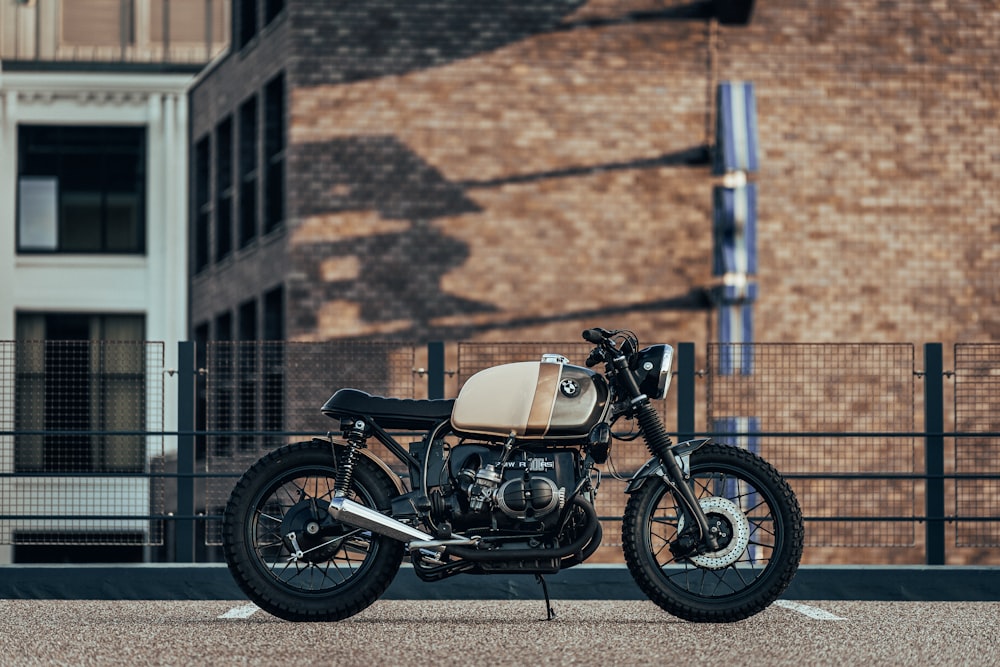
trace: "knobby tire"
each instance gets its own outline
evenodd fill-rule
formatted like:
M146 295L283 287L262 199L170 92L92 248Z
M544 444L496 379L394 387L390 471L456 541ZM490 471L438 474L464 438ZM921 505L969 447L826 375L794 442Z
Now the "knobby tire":
M336 470L330 442L316 441L289 444L262 457L237 482L224 512L222 537L225 559L238 586L260 609L290 621L336 621L357 614L377 600L394 579L403 558L403 543L338 523L325 511L332 496ZM398 491L385 472L363 457L358 457L354 470L350 499L385 512L390 509L390 500ZM291 529L302 533L300 547L307 555L294 561L286 534Z
M736 503L748 519L749 544L734 563L715 569L703 566L714 554L707 554L705 559L675 557L668 548L684 524L671 488L658 477L649 477L629 498L623 520L623 548L628 569L639 587L653 602L672 615L694 622L729 622L741 620L760 612L777 599L790 583L798 567L803 547L804 533L801 511L792 489L772 466L751 452L731 446L708 444L693 453L690 460L691 484L699 500L712 496L726 497Z

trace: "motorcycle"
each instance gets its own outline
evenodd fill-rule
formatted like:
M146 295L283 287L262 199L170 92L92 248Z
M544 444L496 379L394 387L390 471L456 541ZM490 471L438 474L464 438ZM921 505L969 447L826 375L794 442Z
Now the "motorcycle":
M602 527L594 506L603 464L608 463L613 440L643 438L652 457L629 479L621 533L625 562L638 587L655 603L674 616L697 622L732 622L763 611L787 588L799 565L804 537L802 514L794 493L775 468L750 451L701 439L674 444L651 401L665 397L671 376L673 349L664 343L641 348L634 333L597 328L582 333L594 347L582 368L557 355L484 369L466 381L455 400L416 400L379 397L351 388L337 390L320 411L339 422L341 436L286 445L261 457L236 483L223 514L223 548L228 567L241 590L264 611L291 621L330 621L348 618L374 603L388 587L407 556L417 577L430 583L460 574L531 574L542 584L550 619L553 612L543 577L585 562L602 543ZM385 446L407 469L409 483L365 447L371 437ZM390 432L421 432L422 437L405 448ZM629 434L615 433L612 427L622 418L638 425ZM603 374L591 369L603 363Z

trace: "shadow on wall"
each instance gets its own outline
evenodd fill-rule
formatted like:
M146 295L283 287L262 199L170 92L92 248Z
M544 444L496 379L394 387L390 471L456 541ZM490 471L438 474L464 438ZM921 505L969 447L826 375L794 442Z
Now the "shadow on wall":
M606 16L592 15L575 20L565 19L586 4L588 0L507 0L490 2L482 0L367 0L363 2L340 0L317 12L302 12L302 19L309 21L309 30L300 32L303 42L302 53L310 54L301 64L299 78L302 85L347 83L434 67L494 50L538 34L607 25L618 25L655 21L704 20L714 17L724 24L746 24L750 19L754 0L705 0L679 3L671 7Z
M684 295L643 304L489 323L485 325L434 326L433 319L498 311L493 305L448 294L441 287L442 276L466 263L471 253L466 244L438 231L432 220L482 211L466 190L557 178L573 177L611 171L708 165L708 148L699 146L654 158L579 167L484 181L451 182L392 135L347 137L295 146L295 158L307 166L312 177L301 182L299 217L326 216L353 212L374 211L383 219L409 222L404 231L355 236L336 241L308 242L307 258L299 264L308 272L308 283L323 291L317 295L321 302L348 301L358 304L360 318L369 323L407 321L411 324L393 337L412 340L453 339L470 336L480 331L538 325L549 322L587 318L598 319L637 311L704 310L709 304L701 288ZM324 280L321 264L330 259L355 259L355 278ZM317 320L296 322L304 329L316 329ZM315 318L315 313L303 313L300 317Z
M319 265L311 266L310 284L323 286L322 301L347 300L358 303L362 320L377 323L402 320L412 321L415 329L426 331L433 318L495 311L493 306L443 293L440 283L446 273L464 264L470 255L467 245L447 236L428 223L435 219L481 211L477 204L467 197L462 187L451 182L393 136L368 136L344 138L298 146L295 151L311 175L299 197L305 206L297 214L303 217L375 210L382 219L408 221L411 225L403 232L380 233L309 245L310 258L353 257L357 259L357 278L324 282ZM308 329L317 326L314 322L304 324Z
M595 318L640 310L703 310L709 305L701 290L651 303L607 311L556 314L551 317L494 322L481 326L435 326L441 319L498 312L493 304L458 297L442 290L442 277L466 263L471 254L467 245L440 232L432 221L481 211L468 191L555 178L569 178L610 171L708 165L708 147L696 146L665 155L615 163L573 166L554 171L487 180L451 181L393 136L355 136L291 147L292 173L309 175L297 185L298 219L373 210L385 221L405 221L406 229L311 243L301 255L312 303L348 302L363 322L388 325L394 337L421 340L466 337L482 330L522 326L582 317ZM365 2L333 2L296 15L309 24L296 31L303 41L296 79L300 86L341 84L407 73L469 58L538 35L598 27L658 22L718 19L721 23L747 23L754 0L724 0L678 1L667 7L615 14L615 8L585 8L586 0L507 0L501 3L478 0L369 0ZM299 312L293 328L314 332L319 328L317 312ZM343 259L342 269L324 275L324 267Z

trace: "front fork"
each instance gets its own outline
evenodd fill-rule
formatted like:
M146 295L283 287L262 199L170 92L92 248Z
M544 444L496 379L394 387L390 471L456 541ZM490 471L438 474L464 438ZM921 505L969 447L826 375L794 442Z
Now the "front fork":
M697 550L703 548L711 552L718 551L719 547L716 532L710 529L707 518L686 480L685 475L675 457L671 440L659 415L653 407L648 397L643 393L628 366L628 361L624 355L619 355L610 360L610 367L621 386L631 398L630 407L638 422L649 450L654 457L661 462L663 480L674 490L686 513L693 518L698 528L699 536Z
M697 544L703 544L707 552L717 551L719 547L716 531L710 529L707 518L686 480L686 475L677 460L675 450L659 415L651 405L648 397L640 394L633 402L636 416L645 437L647 446L656 459L660 461L661 478L672 488L684 507L685 512L695 520L700 537Z

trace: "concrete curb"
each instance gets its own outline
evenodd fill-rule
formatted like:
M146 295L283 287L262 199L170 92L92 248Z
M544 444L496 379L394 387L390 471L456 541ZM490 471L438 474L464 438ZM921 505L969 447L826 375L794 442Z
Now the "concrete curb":
M221 600L244 599L224 564L24 565L0 565L0 599ZM795 600L976 601L1000 601L1000 566L915 566L802 566L783 598ZM526 575L460 575L437 583L427 583L418 579L409 566L404 566L385 595L384 599L541 599L542 592L534 577ZM624 565L583 565L545 578L553 599L644 599Z

